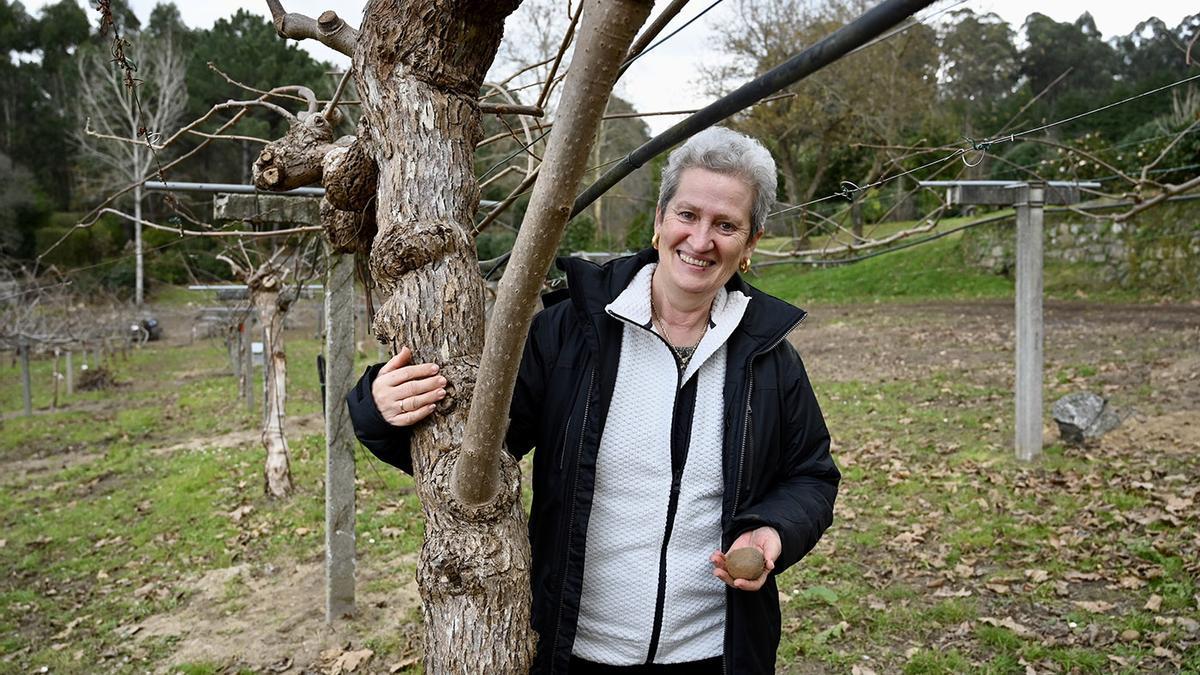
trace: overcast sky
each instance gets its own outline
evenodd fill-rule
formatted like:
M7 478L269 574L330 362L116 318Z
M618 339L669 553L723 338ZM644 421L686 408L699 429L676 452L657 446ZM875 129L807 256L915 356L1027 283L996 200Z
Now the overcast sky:
M701 106L708 102L697 83L699 64L713 65L718 55L706 50L723 23L728 22L733 2L725 2L633 65L618 86L618 92L642 112L687 109ZM929 16L944 8L969 8L977 12L995 12L1018 29L1028 14L1038 11L1060 21L1072 21L1085 11L1091 12L1100 31L1107 37L1129 33L1144 19L1157 16L1173 27L1189 14L1199 11L1195 0L1146 0L1139 2L1064 0L968 0L960 4L955 0L942 0L923 12L921 16ZM264 16L269 16L265 1L242 3L225 0L177 1L185 23L191 28L208 27L219 18L229 16L241 6ZM360 23L365 0L282 0L286 9L315 17L327 9L333 9L355 26ZM318 58L344 65L349 60L311 39L302 45ZM710 5L710 0L695 0L667 28L672 30ZM132 0L131 5L141 19L146 20L157 0ZM647 117L653 132L663 131L681 117ZM47 4L46 0L25 0L24 4L32 12Z

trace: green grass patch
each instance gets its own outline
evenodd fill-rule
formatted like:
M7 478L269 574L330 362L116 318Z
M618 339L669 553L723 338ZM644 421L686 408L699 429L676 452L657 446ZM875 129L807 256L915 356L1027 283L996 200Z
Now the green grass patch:
M916 301L938 299L970 299L1011 297L1014 283L1006 278L968 267L963 260L955 234L927 244L875 257L853 264L817 269L806 265L779 265L763 268L761 273L749 278L750 283L776 296L800 306L813 303L843 304L884 301Z

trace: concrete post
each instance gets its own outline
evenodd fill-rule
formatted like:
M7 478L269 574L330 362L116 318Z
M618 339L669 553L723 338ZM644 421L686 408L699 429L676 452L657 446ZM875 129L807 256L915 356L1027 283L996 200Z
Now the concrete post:
M353 384L354 330L354 255L337 254L327 249L327 267L324 304L325 362L325 423L327 460L325 524L326 619L330 623L355 613L356 519L354 436L344 397Z
M250 334L251 319L247 318L243 322L240 334L241 344L243 351L243 376L244 388L242 392L248 412L253 415L255 409L254 376L252 341Z
M32 416L32 387L31 380L30 349L28 342L22 338L19 343L18 347L18 351L22 374L23 394L23 411L25 416Z
M53 388L53 392L51 406L51 410L56 410L58 405L58 397L60 373L59 367L60 363L61 350L56 346L54 349L54 357L52 374Z
M272 370L271 365L270 342L268 339L268 326L262 325L259 331L259 338L262 345L262 385L260 390L262 403L262 412L261 419L263 428L266 428L270 411L270 384L268 380L271 376Z
M74 383L73 355L71 350L66 350L66 371L65 392L67 396L73 395Z
M1017 214L1016 308L1015 449L1018 460L1029 461L1038 457L1042 452L1043 352L1044 327L1043 316L1043 207L1045 196L1045 183L1031 182L1017 190L1019 194L1015 202Z
M239 348L239 338L237 328L226 325L225 341L230 361L231 373L236 380L240 379L241 359Z

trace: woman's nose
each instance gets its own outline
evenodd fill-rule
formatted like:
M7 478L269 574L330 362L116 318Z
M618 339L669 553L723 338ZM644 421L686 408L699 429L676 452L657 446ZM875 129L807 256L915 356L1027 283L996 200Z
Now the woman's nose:
M702 223L701 226L693 229L689 237L689 245L697 252L704 252L710 249L713 244L710 223Z

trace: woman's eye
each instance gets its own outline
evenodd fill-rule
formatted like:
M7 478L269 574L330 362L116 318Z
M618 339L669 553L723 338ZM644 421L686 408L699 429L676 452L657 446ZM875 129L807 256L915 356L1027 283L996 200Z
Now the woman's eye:
M722 232L731 233L737 231L738 227L734 224L729 222L722 222L718 224L718 226Z
M681 211L677 213L680 219L689 221L694 219L694 214L689 211Z

